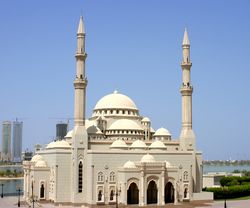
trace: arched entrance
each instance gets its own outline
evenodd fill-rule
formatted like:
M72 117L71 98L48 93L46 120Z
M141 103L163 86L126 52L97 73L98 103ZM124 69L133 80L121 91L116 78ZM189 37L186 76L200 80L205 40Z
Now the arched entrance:
M158 193L157 188L157 186L155 182L156 181L151 180L153 181L150 181L150 182L147 189L147 204L157 204L157 191Z
M127 191L127 204L138 204L139 202L139 191L137 185L135 183L131 183L128 190Z
M42 200L45 196L44 195L44 184L41 184L40 191L40 197Z
M174 188L171 182L168 182L165 187L165 203L174 203Z
M188 198L187 193L188 195L188 190L189 189L185 188L184 193L184 197L185 199Z

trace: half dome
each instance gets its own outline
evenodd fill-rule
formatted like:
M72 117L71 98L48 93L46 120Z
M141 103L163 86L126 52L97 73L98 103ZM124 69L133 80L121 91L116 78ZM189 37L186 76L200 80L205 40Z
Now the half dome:
M141 162L146 162L147 163L151 162L155 162L155 158L151 155L149 154L144 155L141 159Z
M37 154L33 156L31 160L31 162L35 162L35 163L40 160L43 160L43 157L41 155Z
M137 149L143 149L147 148L147 146L144 141L140 140L138 140L134 141L131 145L130 148Z
M123 148L121 149L126 148L127 150L128 147L126 143L125 142L125 141L119 139L115 141L111 144L110 148Z
M109 94L100 99L97 103L94 109L94 110L107 109L127 109L138 110L136 105L135 104L132 99L127 96L117 92L118 91L113 92L115 93Z
M48 144L46 148L47 149L58 149L56 148L62 149L60 148L64 149L67 149L71 147L68 142L67 142L64 140L60 140L58 141L54 141Z
M150 119L148 117L144 117L142 120L142 122L150 122Z
M154 136L171 136L170 132L166 129L164 128L160 128L155 132Z
M123 166L123 168L136 168L136 167L135 163L129 160L129 161L126 162Z
M120 119L111 124L109 128L107 129L110 130L143 130L143 129L136 121L128 119Z
M151 144L149 147L151 149L166 149L166 148L165 144L161 141L157 140L158 141L155 141L152 143Z

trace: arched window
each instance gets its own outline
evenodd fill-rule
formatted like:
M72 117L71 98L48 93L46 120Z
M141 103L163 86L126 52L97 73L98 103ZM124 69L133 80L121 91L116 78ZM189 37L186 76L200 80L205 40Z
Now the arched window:
M115 191L111 190L110 195L110 201L113 201L114 199L114 192Z
M188 181L188 172L186 170L183 174L183 179L184 181Z
M83 168L82 161L80 161L78 171L79 175L78 176L78 192L81 193L82 193L82 188L83 184L82 179L82 170Z
M115 180L115 173L112 171L110 174L109 180L111 181L109 182L114 182Z
M186 188L185 187L184 194L184 198L187 198L188 189Z
M98 195L98 201L101 201L102 199L102 190L99 190Z
M98 175L98 182L103 182L104 181L104 177L102 172L99 172Z

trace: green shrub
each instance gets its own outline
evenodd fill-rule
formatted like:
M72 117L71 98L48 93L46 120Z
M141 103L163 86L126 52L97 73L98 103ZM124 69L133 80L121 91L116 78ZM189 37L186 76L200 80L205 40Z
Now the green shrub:
M235 178L236 179L234 179L227 184L227 186L231 186L240 185L239 181Z
M220 181L221 186L231 186L240 185L244 183L244 184L249 183L250 183L250 177L248 176L238 177L240 176L226 176L228 177L223 177Z
M249 196L250 194L250 184L246 184L248 185L242 185L230 186L225 188L221 187L217 188L206 188L205 191L213 192L214 194L214 199L225 199L236 198L240 197Z

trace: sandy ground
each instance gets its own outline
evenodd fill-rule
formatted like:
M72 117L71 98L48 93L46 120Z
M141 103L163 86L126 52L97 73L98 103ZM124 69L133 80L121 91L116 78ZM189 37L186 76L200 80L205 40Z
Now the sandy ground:
M164 206L158 206L150 205L146 207L148 208L175 208L205 208L209 207L218 208L224 208L224 201L217 201L213 202L197 202L187 203L176 205L169 204ZM12 208L17 207L18 197L3 197L5 198L0 198L0 208ZM231 201L227 201L227 208L250 208L250 200L229 200ZM42 204L35 204L35 208L41 207L44 208L54 208L58 207L69 208L77 208L74 206L56 206L52 204L44 203ZM129 206L119 206L120 208L129 207L134 208L138 208L138 206L134 206L133 205ZM111 205L107 206L100 206L98 207L105 208L115 208L115 206L109 206ZM25 203L21 201L21 207L27 207L29 206ZM97 206L92 206L92 208L94 208Z

